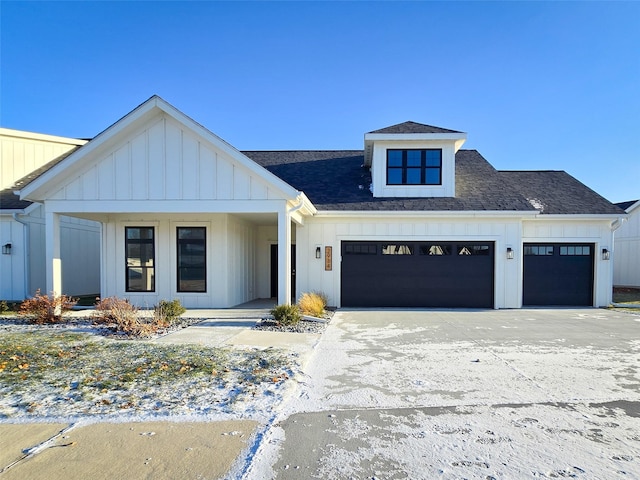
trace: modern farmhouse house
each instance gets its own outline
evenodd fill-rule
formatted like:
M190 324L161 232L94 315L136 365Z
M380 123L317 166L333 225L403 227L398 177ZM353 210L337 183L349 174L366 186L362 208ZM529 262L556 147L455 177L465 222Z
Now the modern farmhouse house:
M2 247L0 258L0 300L22 300L33 295L38 289L46 293L45 244L45 216L42 204L19 199L11 187L19 179L42 173L50 161L73 151L86 144L86 140L66 138L0 128L0 243ZM60 216L61 258L65 265L62 277L66 292L73 295L96 294L100 288L99 262L100 240L100 224L74 217Z
M15 186L22 200L43 204L46 227L47 290L64 292L61 226L62 215L101 223L100 293L103 297L117 295L145 307L176 297L188 308L233 306L257 298L277 297L278 303L287 303L306 290L327 293L329 304L344 307L455 307L516 308L529 305L569 305L602 306L611 302L613 233L626 213L562 171L496 171L477 151L462 149L466 133L409 122L365 134L363 151L251 151L241 152L155 95L77 150L47 166L46 171Z

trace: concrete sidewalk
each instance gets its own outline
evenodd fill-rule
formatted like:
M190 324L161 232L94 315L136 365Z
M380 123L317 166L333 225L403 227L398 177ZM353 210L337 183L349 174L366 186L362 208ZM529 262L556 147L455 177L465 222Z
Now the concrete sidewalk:
M249 420L216 422L184 422L96 423L76 426L68 424L0 424L0 472L0 478L10 480L163 479L219 479L227 473L238 456L246 447L259 423Z

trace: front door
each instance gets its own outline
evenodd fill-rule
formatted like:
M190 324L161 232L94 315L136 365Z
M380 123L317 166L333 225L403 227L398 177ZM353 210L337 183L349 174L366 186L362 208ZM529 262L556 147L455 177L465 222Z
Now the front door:
M278 298L278 244L271 244L271 254L270 258L271 262L271 288L270 290L272 298ZM295 278L296 274L296 250L295 245L291 245L291 281L292 301L295 301L296 297L296 282Z

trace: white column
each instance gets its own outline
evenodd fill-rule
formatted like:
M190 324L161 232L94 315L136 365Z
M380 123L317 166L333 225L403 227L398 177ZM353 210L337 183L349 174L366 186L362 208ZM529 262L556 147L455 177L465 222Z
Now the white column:
M290 214L286 211L286 204L282 211L278 212L278 304L291 304L291 221Z
M62 292L62 270L60 240L60 214L52 212L46 212L45 218L46 232L46 283L47 291L40 294L46 295L52 293L59 296Z

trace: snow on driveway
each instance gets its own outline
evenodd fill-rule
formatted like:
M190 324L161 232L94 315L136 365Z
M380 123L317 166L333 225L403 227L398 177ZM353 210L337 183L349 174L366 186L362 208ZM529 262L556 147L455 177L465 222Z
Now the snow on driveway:
M592 309L561 309L555 310L445 311L428 310L340 311L334 316L306 370L308 380L285 406L279 421L266 434L245 478L399 479L464 478L640 478L640 317L623 313Z

